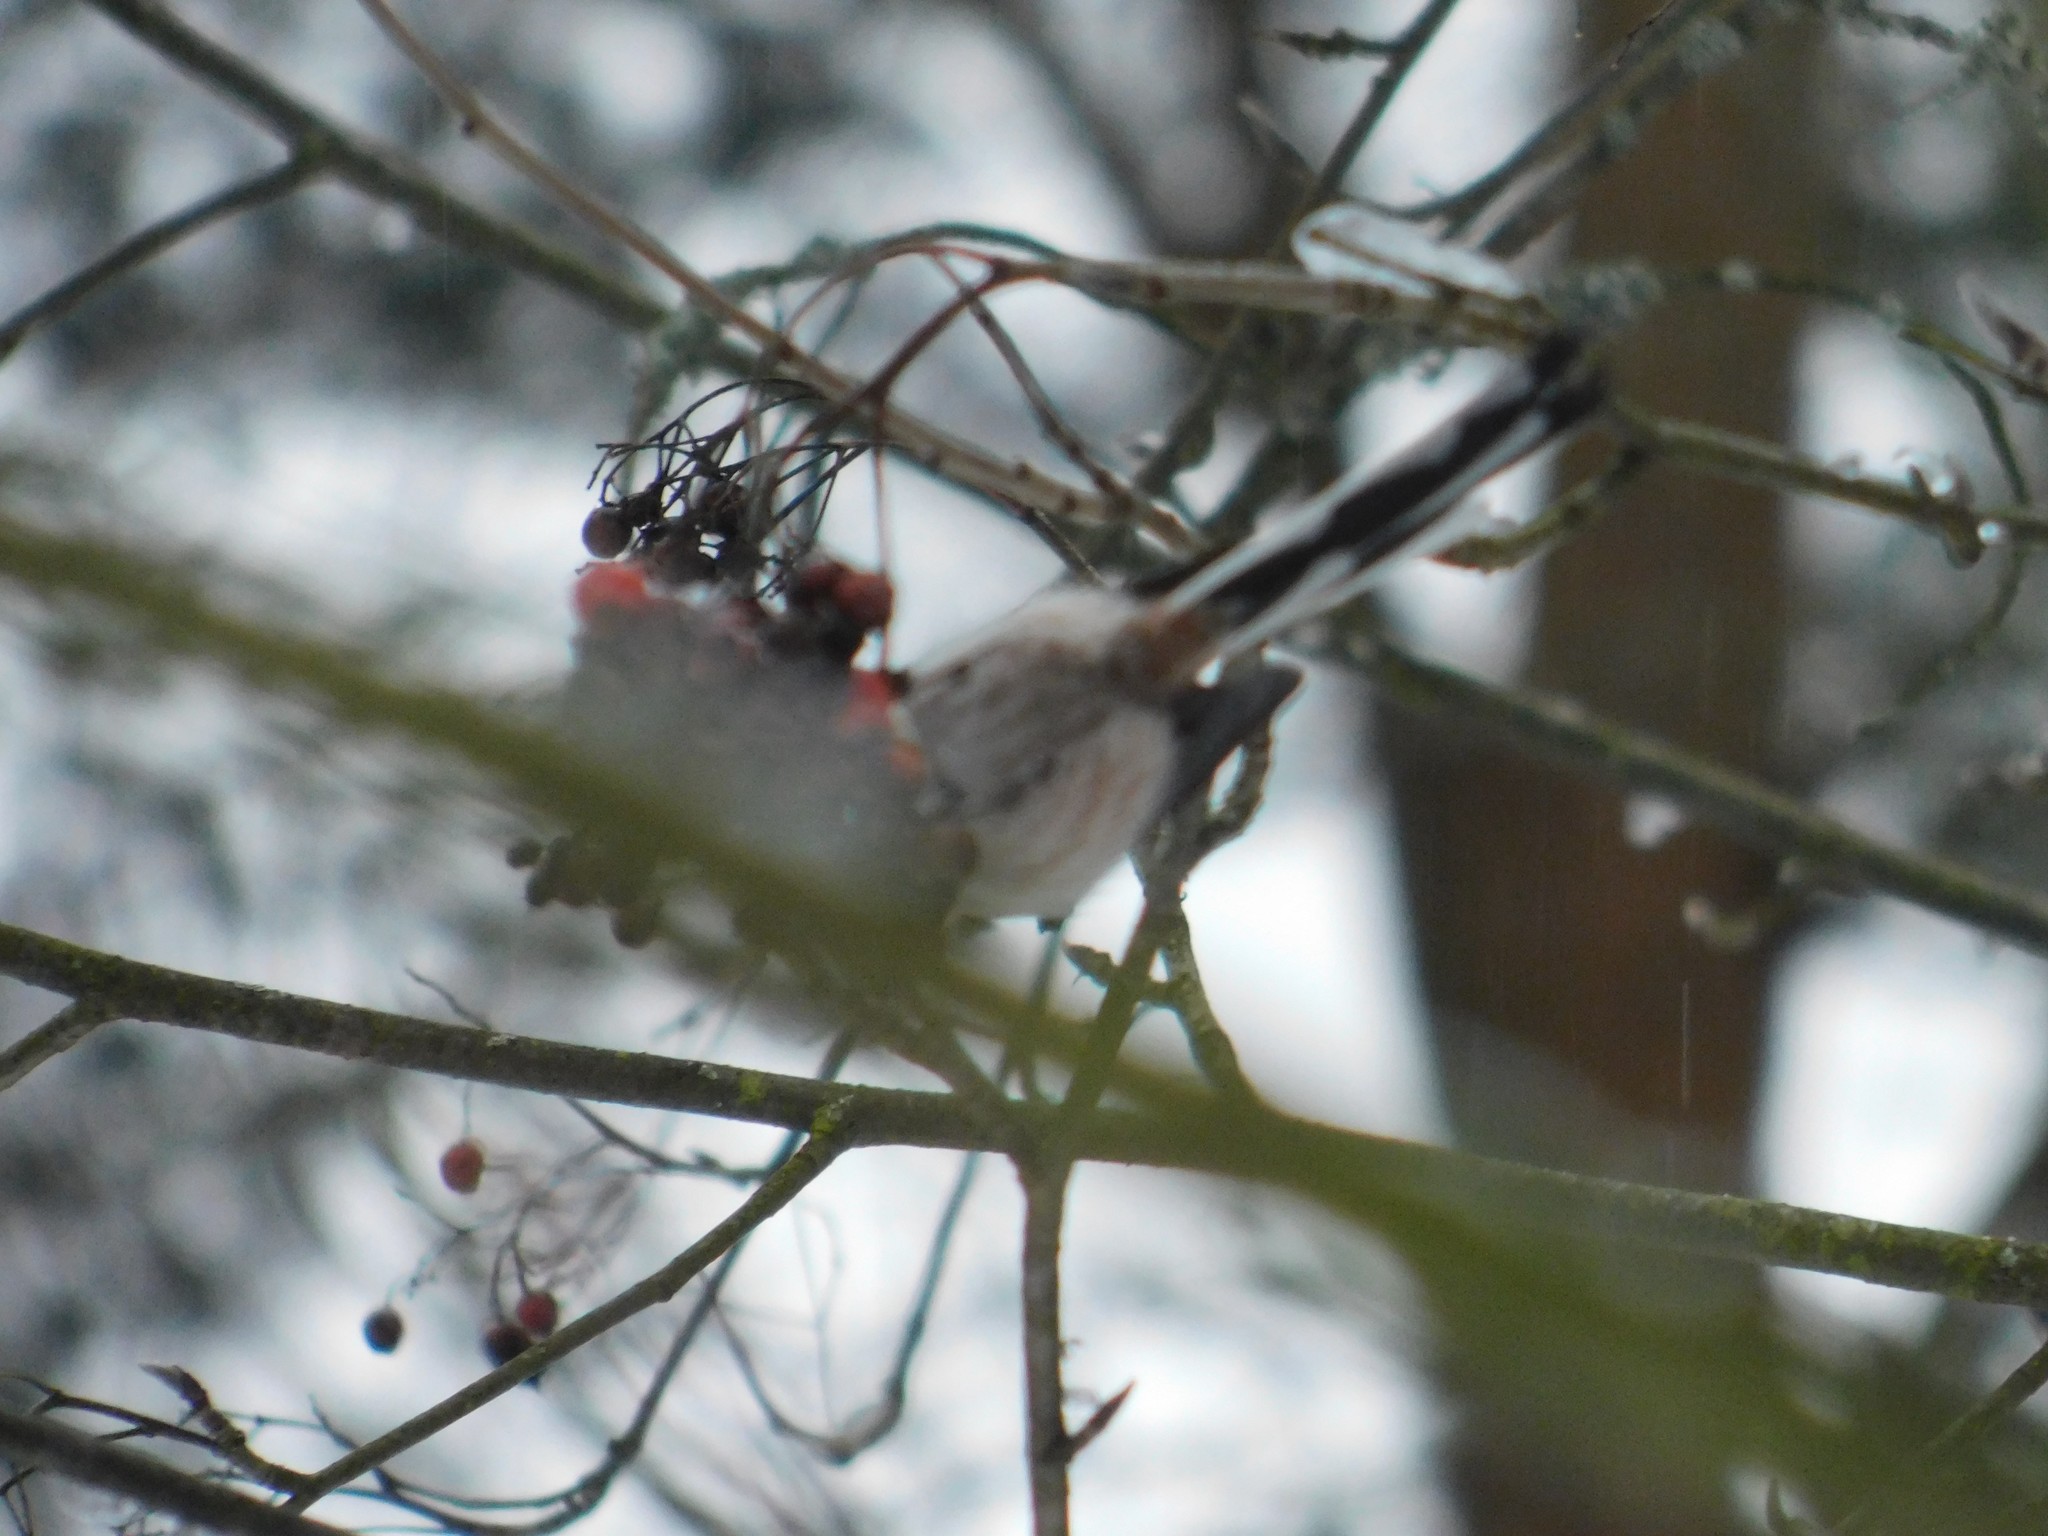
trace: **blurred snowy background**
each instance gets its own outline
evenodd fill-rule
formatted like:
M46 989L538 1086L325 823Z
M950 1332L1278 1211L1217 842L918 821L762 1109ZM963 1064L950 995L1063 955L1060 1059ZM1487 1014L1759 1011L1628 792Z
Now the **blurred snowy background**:
M1284 1105L1343 1124L1934 1225L2048 1236L2040 1153L2048 1038L2040 963L1893 903L1833 903L1792 913L1742 955L1713 954L1679 920L1695 886L1734 908L1753 887L1644 806L1586 792L1609 863L1574 852L1571 816L1457 791L1471 764L1321 667L1282 723L1270 800L1249 835L1198 871L1188 903L1209 992L1255 1083ZM322 184L196 238L29 339L0 366L0 497L146 546L215 552L435 675L524 698L561 673L594 445L625 430L637 349L620 328L351 191ZM791 0L480 0L418 9L419 25L546 152L711 273L935 221L983 221L1086 255L1241 254L1267 246L1300 188L1288 147L1318 164L1372 79L1370 62L1314 63L1273 42L1274 29L1398 30L1412 6ZM589 1133L566 1109L124 1026L0 1100L0 1366L169 1413L137 1362L181 1362L235 1409L373 1433L473 1376L487 1306L477 1260L454 1254L417 1293L406 1283L455 1223L505 1204ZM181 967L446 1018L450 1000L506 1029L809 1071L823 1045L611 947L598 918L527 910L500 856L511 826L209 679L54 637L13 591L0 607L0 897L5 918ZM1800 788L1856 824L2039 882L2048 867L2036 782L2048 721L2031 587L1994 643L1893 731L1855 739L1983 610L1997 567L1956 572L1926 536L1863 511L1653 477L1642 501L1744 502L1740 559L1686 544L1497 576L1418 568L1385 594L1391 621L1422 649L1495 679L1528 675ZM1086 1393L1138 1390L1075 1471L1080 1530L1184 1532L1577 1529L1506 1520L1429 1386L1385 1263L1285 1206L1194 1180L1091 1167L1079 1174L1068 1249L1069 1379ZM2043 318L2040 149L2013 111L1930 49L1802 23L1674 110L1605 194L1524 263L1541 272L1587 249L1702 267L1737 255L1890 292L1961 331L1960 276ZM1021 1531L1013 1177L992 1164L974 1182L897 1433L843 1469L772 1435L716 1332L689 1359L644 1462L584 1529ZM0 318L138 227L270 162L268 138L92 9L69 0L0 0ZM787 1414L823 1426L860 1407L885 1372L955 1160L892 1150L850 1157L743 1256L727 1314ZM1952 454L1991 500L1999 473L1963 397L1868 318L1764 299L1769 338L1732 342L1740 301L1673 323L1629 382L1683 374L1689 413L1888 470L1904 448ZM1652 5L1462 0L1345 185L1398 206L1465 185L1517 145ZM464 139L352 4L192 2L177 12L337 119L405 147L452 186L618 265ZM621 1421L666 1333L650 1321L476 1418L411 1464L423 1479L532 1495L575 1480ZM897 659L956 636L1054 575L1047 551L983 503L892 467ZM1155 333L1071 297L1025 294L997 305L1050 391L1113 460L1131 465L1198 371ZM2020 1347L2019 1324L1897 1292L1774 1278L1785 1299L1977 1368ZM1002 451L1040 451L1000 364L963 338L912 371L899 399ZM662 1261L734 1198L715 1180L651 1182L602 1270L564 1280L577 1304ZM1370 455L1440 414L1476 375L1458 367L1375 386L1308 457ZM1273 423L1256 398L1232 399L1213 455L1179 482L1194 507L1219 498ZM433 1161L465 1129L508 1159L470 1203L438 1187ZM878 284L848 355L884 356L930 291ZM771 1144L739 1130L616 1116L636 1136L744 1160ZM1084 905L1068 937L1116 951L1139 901L1126 871ZM849 475L825 536L853 559L874 557L870 486ZM1637 595L1684 613L1686 657L1666 667L1632 608ZM411 1330L391 1357L364 1348L362 1316L395 1295ZM992 967L1026 974L1040 940L1020 924L982 941ZM0 1040L38 1023L46 1002L0 982ZM1528 994L1566 1039L1489 1012L1493 994ZM1547 488L1541 470L1493 493L1504 516L1526 515ZM1526 928L1555 973L1533 984L1513 937ZM310 1462L319 1437L280 1430L272 1452ZM1135 1037L1170 1059L1175 1027L1156 1016ZM1962 1L1922 9L1961 29L1983 14Z

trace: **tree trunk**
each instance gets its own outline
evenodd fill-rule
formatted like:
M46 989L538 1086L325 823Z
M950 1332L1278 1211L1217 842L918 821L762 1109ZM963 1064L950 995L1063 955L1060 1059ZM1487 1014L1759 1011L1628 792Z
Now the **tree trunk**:
M1771 950L1716 954L1687 932L1680 909L1692 895L1738 910L1769 892L1774 865L1711 832L1689 827L1652 850L1630 846L1617 794L1388 709L1377 736L1393 785L1417 952L1453 1123L1468 1146L1588 1171L1728 1190L1744 1187ZM1776 734L1786 601L1774 496L1725 484L1653 472L1599 526L1546 560L1529 680L1745 770L1768 767ZM1663 266L1696 267L1736 256L1799 270L1812 262L1797 122L1811 51L1798 28L1774 31L1756 54L1668 108L1633 152L1595 185L1574 228L1578 259L1637 253ZM1795 317L1776 301L1721 298L1662 311L1623 347L1615 383L1624 397L1657 411L1783 440L1790 416ZM1602 1491L1545 1479L1546 1458L1488 1419L1483 1402L1472 1406L1451 1455L1452 1475L1474 1536L1734 1530L1723 1490L1628 1488L1624 1425L1618 1426L1616 1486ZM1588 0L1580 6L1592 69L1654 6ZM1630 1277L1661 1304L1677 1274L1658 1266ZM1754 1280L1723 1274L1720 1297L1753 1305Z

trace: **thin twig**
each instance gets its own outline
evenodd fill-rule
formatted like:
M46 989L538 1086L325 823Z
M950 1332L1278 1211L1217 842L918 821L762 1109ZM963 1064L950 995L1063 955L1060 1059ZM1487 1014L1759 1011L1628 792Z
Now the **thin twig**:
M1412 71L1459 0L1432 0L1399 35L1380 49L1381 66L1365 96L1315 176L1267 248L1272 255L1284 254L1294 223L1333 197L1373 132L1379 126ZM1253 333L1247 315L1236 315L1189 396L1169 424L1160 443L1133 480L1140 493L1161 495L1191 458L1194 445L1205 438L1231 380L1247 358Z
M1170 912L1178 909L1178 890L1156 893L1148 888L1145 904L1088 1031L1087 1042L1060 1107L1064 1120L1073 1127L1095 1112L1113 1074L1122 1044L1141 1006L1149 999L1152 990L1151 969L1171 923Z
M192 74L295 148L317 148L325 172L377 200L408 210L422 231L533 277L632 329L645 329L671 315L669 309L635 285L467 202L403 156L358 137L291 95L260 70L196 32L156 0L86 0L89 4L180 68ZM891 407L876 429L923 468L1005 505L1023 505L1048 518L1108 523L1113 516L1092 493L1046 475L1028 464L1002 460L902 409ZM569 195L578 214L601 214L606 231L682 287L705 312L744 335L756 350L738 369L743 374L771 367L803 378L830 402L856 395L859 384L804 353L722 294L720 287L687 267L650 236L590 199L530 155L530 164L553 178L546 190ZM522 154L520 143L479 108L473 114L461 101L476 102L444 68L438 81L458 91L457 109L487 137L493 132ZM1173 540L1177 526L1162 510L1158 535Z
M438 1433L636 1315L669 1299L738 1241L778 1212L830 1165L840 1150L837 1118L828 1108L816 1119L811 1137L731 1214L666 1265L561 1328L557 1332L419 1414L310 1475L305 1488L285 1507L299 1510Z
M980 291L968 285L941 262L941 268L956 287L970 314L996 351L1017 384L1042 434L1077 468L1085 474L1107 504L1136 512L1146 506L1137 495L1101 463L1059 411L1006 329L994 317Z
M1249 1097L1252 1092L1228 1035L1223 1029L1207 997L1196 962L1192 936L1184 911L1176 907L1168 919L1160 951L1168 975L1162 999L1180 1020L1192 1056L1202 1074L1219 1095L1234 1098Z
M1699 28L1726 24L1756 0L1682 0L1662 14L1648 36L1632 34L1626 43L1626 57L1594 75L1584 90L1543 123L1511 154L1459 191L1405 210L1411 218L1445 218L1449 235L1461 234L1518 182L1546 165L1595 156L1603 133L1620 121L1632 121L1640 114L1638 100L1659 92L1667 98L1674 78L1679 85L1698 76L1684 56L1689 35Z
M1476 535L1460 540L1435 556L1445 564L1483 572L1508 570L1586 531L1610 508L1615 497L1638 477L1651 461L1648 454L1625 441L1601 468L1557 498L1537 516L1513 531L1498 535Z
M1990 601L1985 610L1955 642L1943 649L1901 693L1889 708L1859 724L1851 739L1852 748L1892 736L1918 707L1939 692L1994 644L2016 604L2028 567L2028 548L2016 547L2009 550Z
M292 1513L192 1475L149 1457L38 1415L19 1414L0 1407L0 1449L19 1465L30 1463L47 1471L138 1502L147 1508L229 1536L344 1536L339 1528Z
M1922 1481L2021 1410L2027 1402L2048 1385L2048 1342L2042 1343L1990 1393L1940 1431L1914 1456L1899 1480ZM1829 1528L1832 1536L1850 1536L1873 1525L1885 1507L1881 1498L1874 1498L1846 1514Z
M49 1020L0 1054L0 1093L12 1087L43 1063L71 1049L100 1027L120 1016L87 998L72 1001Z
M846 1416L841 1428L817 1431L797 1423L774 1403L741 1335L721 1314L727 1339L752 1396L777 1432L794 1440L835 1465L847 1464L881 1441L899 1425L907 1400L908 1377L923 1339L952 1243L979 1163L979 1154L970 1153L962 1164L933 1233L917 1293L902 1327L893 1361L870 1404Z
M1021 1261L1022 1341L1026 1391L1025 1448L1033 1518L1033 1536L1069 1536L1068 1470L1073 1446L1065 1425L1060 1298L1060 1245L1070 1165L1061 1158L1045 1164L1021 1160L1016 1167L1025 1198Z
M233 185L143 229L54 286L0 322L0 361L4 361L36 328L51 324L74 311L101 289L134 272L180 242L224 220L289 195L321 173L326 160L316 140L273 169Z
M213 1452L243 1475L273 1490L289 1493L299 1490L304 1476L293 1469L256 1454L246 1433L215 1405L208 1390L190 1371L178 1366L145 1365L141 1368L179 1396L186 1408L189 1422L196 1425Z
M1640 450L1711 475L1782 491L1807 491L1902 519L1941 537L1957 557L1967 563L1983 554L1983 525L1994 521L2018 544L2048 543L2048 522L2025 516L2017 506L1977 508L1958 496L1937 493L1909 479L1892 479L1835 470L1773 444L1701 424L1660 419L1618 403L1613 412L1628 440Z
M2036 953L2048 953L2048 897L1934 855L1889 847L1759 781L1587 710L1575 701L1526 689L1488 684L1398 649L1381 638L1356 632L1324 653L1370 678L1391 703L1455 721L1572 772L1671 800L1687 814L1755 849L1801 860L1815 882L1850 892L1889 895L1944 915Z

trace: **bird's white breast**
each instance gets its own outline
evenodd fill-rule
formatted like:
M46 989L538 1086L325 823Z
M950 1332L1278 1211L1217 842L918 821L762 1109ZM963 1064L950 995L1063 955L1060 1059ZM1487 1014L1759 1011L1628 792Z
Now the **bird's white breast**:
M1160 701L1134 691L1114 660L1117 642L1145 606L1127 595L1093 587L1052 589L915 673L902 706L927 764L930 813L965 827L974 840L975 860L955 910L970 916L1063 916L1131 846L1160 811L1176 765L1173 726Z

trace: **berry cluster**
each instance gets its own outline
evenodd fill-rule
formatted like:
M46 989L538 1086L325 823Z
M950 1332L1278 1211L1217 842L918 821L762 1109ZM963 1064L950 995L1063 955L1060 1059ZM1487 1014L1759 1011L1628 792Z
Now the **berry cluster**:
M573 669L563 692L560 725L575 746L620 768L721 838L864 905L884 891L915 919L944 913L961 872L962 848L916 812L923 763L896 718L901 675L854 667L855 657L890 623L895 599L888 578L808 551L836 473L867 446L796 434L777 447L774 412L799 400L796 386L770 384L750 395L749 415L705 431L690 425L717 390L648 440L606 448L600 504L586 517L582 540L597 561L578 572L571 594L578 621ZM661 870L637 828L582 828L549 842L527 838L509 852L513 865L528 870L527 900L609 910L616 939L632 947L652 939L675 871ZM646 484L627 490L628 475L645 473Z
M527 1263L519 1254L516 1229L508 1247L516 1280L516 1294L508 1310L500 1299L493 1321L484 1329L480 1342L483 1353L493 1366L502 1366L555 1332L560 1320L560 1302L554 1292L530 1278ZM467 1135L447 1146L439 1160L438 1171L444 1188L465 1197L478 1193L488 1161L483 1144ZM391 1354L399 1348L407 1331L403 1314L389 1301L366 1316L361 1329L367 1347L378 1354ZM504 1271L506 1252L501 1252L497 1271ZM422 1276L416 1276L408 1290L417 1286Z
M711 584L749 593L778 562L767 550L771 537L798 549L809 543L839 472L870 445L795 432L792 442L777 443L792 407L814 403L814 393L794 381L773 380L714 389L646 440L606 445L593 483L600 487L600 503L586 518L581 535L586 549L600 561L629 556L659 582L672 589ZM745 390L745 407L734 419L700 430L691 423L733 392Z

